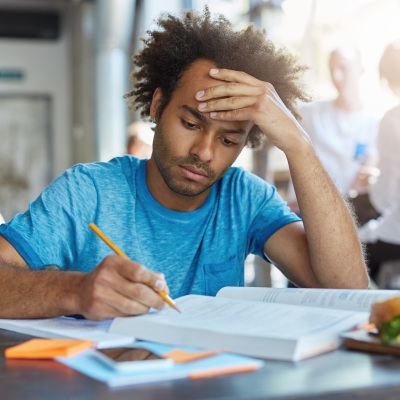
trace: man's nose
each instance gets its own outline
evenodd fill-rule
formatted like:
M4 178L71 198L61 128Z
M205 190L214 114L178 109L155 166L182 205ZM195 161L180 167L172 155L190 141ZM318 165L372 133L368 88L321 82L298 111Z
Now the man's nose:
M193 144L190 150L190 154L196 157L199 161L204 162L209 162L213 160L214 154L214 145L215 147L214 139L214 135L210 132L205 132L199 136Z

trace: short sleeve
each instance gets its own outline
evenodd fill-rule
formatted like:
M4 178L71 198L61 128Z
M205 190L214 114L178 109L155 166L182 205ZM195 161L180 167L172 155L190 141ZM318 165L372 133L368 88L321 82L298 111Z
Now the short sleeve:
M265 242L275 233L280 229L290 223L301 220L296 214L292 213L286 203L281 197L274 186L270 184L258 177L248 172L242 171L242 175L239 186L237 185L236 189L239 193L236 195L241 201L242 216L247 217L248 252L264 258L263 249Z
M52 182L41 194L36 200L30 203L29 208L25 213L16 215L9 223L0 226L0 234L11 243L32 269L42 269L48 265L54 265L60 268L72 267L77 254L84 244L84 233L95 209L96 195L95 187L88 171L83 165L77 165L64 173Z
M282 228L292 222L301 221L301 219L295 214L291 212L289 208L277 192L274 187L270 196L265 199L265 201L260 204L260 210L254 219L249 231L251 240L251 252L263 258L265 258L263 251L265 242L275 233Z

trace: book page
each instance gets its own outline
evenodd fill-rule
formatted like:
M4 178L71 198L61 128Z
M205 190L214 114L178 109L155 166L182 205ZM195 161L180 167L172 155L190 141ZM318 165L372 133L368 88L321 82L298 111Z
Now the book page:
M295 305L254 303L256 302L224 298L216 298L209 296L188 295L180 298L176 301L182 313L177 313L174 309L166 308L159 312L149 313L141 316L115 319L110 328L109 332L113 333L126 334L127 330L118 330L119 323L130 325L129 331L138 338L149 340L162 341L167 337L168 328L172 328L171 337L178 335L182 329L189 329L192 334L196 332L215 332L255 337L267 337L290 338L297 340L299 337L332 328L343 320L351 319L355 322L349 325L356 326L359 321L366 322L368 315L364 313L356 314L350 311L334 310L323 310L313 307L302 307ZM142 332L148 332L151 336L141 337ZM155 325L159 329L154 329Z
M372 303L400 295L400 291L394 290L360 290L338 289L320 289L286 288L229 287L224 287L217 294L218 297L232 298L270 303L293 304L316 307L342 309L356 311L369 312Z

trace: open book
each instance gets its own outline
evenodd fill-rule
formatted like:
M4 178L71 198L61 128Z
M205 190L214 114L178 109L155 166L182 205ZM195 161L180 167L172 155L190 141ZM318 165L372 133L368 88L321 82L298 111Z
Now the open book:
M222 350L262 358L297 361L317 355L337 348L341 342L340 334L368 321L371 303L399 295L400 291L383 290L300 289L256 288L233 288L227 287L220 290L216 297L190 295L175 299L178 306L182 311L181 315L167 306L162 312L153 312L140 316L115 319L110 326L109 333L135 336L135 338L169 344Z

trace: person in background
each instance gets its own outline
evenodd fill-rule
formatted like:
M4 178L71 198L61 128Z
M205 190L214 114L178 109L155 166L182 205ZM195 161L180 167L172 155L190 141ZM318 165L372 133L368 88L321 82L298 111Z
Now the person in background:
M6 223L5 222L5 221L1 213L0 214L0 224Z
M215 295L223 286L244 286L244 261L250 252L270 261L301 287L364 288L368 287L368 276L356 227L345 202L316 156L308 136L297 120L296 102L308 98L299 80L303 69L289 52L275 46L261 30L252 25L238 32L227 19L220 15L213 17L206 7L203 13L189 11L180 16L165 13L158 21L157 30L149 32L142 49L135 57L134 90L126 95L141 112L141 116L155 120L153 151L150 160L141 160L128 155L101 163L79 164L58 177L31 205L27 213L17 215L7 224L0 225L0 318L33 318L77 314L93 320L146 313L150 307L159 308L165 306L157 291L170 291L172 299L188 294ZM286 154L301 210L303 220L291 212L273 186L249 172L232 166L245 146L256 147L266 138ZM110 254L110 250L87 226L93 222L127 254L130 260Z
M329 67L331 80L337 91L337 97L331 100L319 101L303 106L300 110L302 118L301 124L310 137L319 158L342 194L354 196L367 193L369 177L377 175L377 171L375 167L378 156L375 143L378 126L378 120L367 113L362 104L359 87L359 81L363 71L361 56L357 50L351 47L339 47L331 52L329 58ZM294 212L300 212L293 188L290 183L287 197L289 205Z
M385 114L380 123L377 143L380 156L378 166L380 174L376 182L369 189L371 203L382 214L379 218L371 220L359 229L359 235L362 241L366 243L366 250L371 278L376 281L382 263L386 261L400 260L400 103ZM382 81L386 82L391 91L400 99L400 42L396 42L387 46L380 60L379 71Z
M130 124L127 129L127 140L126 153L134 156L140 159L147 159L151 157L152 147L149 143L152 138L153 133L150 127L144 122L140 121L137 121Z

